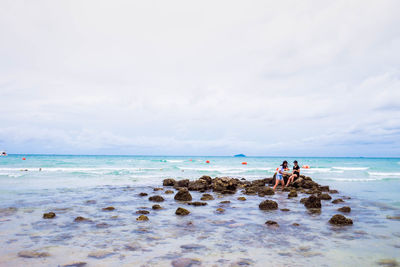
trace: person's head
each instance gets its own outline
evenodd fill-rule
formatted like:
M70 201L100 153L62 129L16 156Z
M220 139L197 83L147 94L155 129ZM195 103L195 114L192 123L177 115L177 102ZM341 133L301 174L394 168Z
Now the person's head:
M296 160L293 162L296 167L298 164L297 160Z
M286 160L284 161L283 162L281 165L282 166L285 168L287 168L288 164L288 162Z

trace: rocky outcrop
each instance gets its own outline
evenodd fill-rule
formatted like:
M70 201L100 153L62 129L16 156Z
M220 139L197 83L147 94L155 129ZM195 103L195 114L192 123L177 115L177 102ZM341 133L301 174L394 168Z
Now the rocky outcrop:
M211 188L216 192L219 192L223 194L233 194L235 193L240 182L240 180L238 179L226 177L224 177L218 178L218 177L212 180Z
M258 190L258 196L263 197L266 195L273 195L275 194L274 190L270 187L259 187Z
M306 199L304 203L305 207L308 209L320 209L321 207L321 202L320 198L317 197L313 195L312 195Z
M347 218L344 216L340 214L335 214L329 221L330 223L334 225L352 225L353 223L353 221L351 219Z
M259 209L264 210L274 210L278 209L278 203L272 200L264 200L266 201L262 201L259 205Z
M175 200L180 201L191 201L192 199L192 197L187 188L181 188L177 193L174 198Z
M175 182L174 187L175 189L184 188L182 187L187 188L189 185L189 179L182 179L184 180L179 180Z
M176 182L176 180L169 178L165 179L163 181L163 186L174 186Z

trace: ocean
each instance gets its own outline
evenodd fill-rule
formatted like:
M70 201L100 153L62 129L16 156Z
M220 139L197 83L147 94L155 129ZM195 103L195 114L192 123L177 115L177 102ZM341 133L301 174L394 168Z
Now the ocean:
M199 264L206 266L317 266L368 266L400 263L400 158L244 157L127 156L14 155L0 158L0 266L56 266L84 261L89 266L187 266ZM164 178L185 179L196 179L204 175L215 177L227 176L251 180L272 177L277 167L286 159L291 163L296 159L300 166L309 165L310 169L301 169L301 173L324 185L340 192L330 196L344 199L345 203L340 205L325 201L320 214L310 214L299 201L302 196L288 200L286 192L277 191L276 195L263 197L245 195L247 201L237 201L240 191L234 195L224 195L214 194L215 199L202 207L194 207L175 202L172 195L165 194L161 191L152 191L156 187L161 187ZM352 211L345 215L354 221L353 226L335 227L328 223L330 217L338 213L337 208L345 205L351 207ZM163 210L153 211L147 197L139 197L141 191L150 195L162 195L166 200L160 204ZM272 199L278 202L280 210L272 212L259 211L258 204L265 199ZM149 222L138 222L136 210L148 210ZM189 216L181 217L175 215L175 210L179 205L192 211ZM267 219L279 222L279 227L271 229L264 224ZM57 217L48 220L41 218L44 212L54 211ZM36 255L24 256L25 251L49 253L42 257ZM73 220L78 216L89 218L89 222L77 223ZM200 199L201 193L191 191L194 201ZM114 211L106 212L101 209L110 206L116 207ZM214 211L221 206L225 210L222 214ZM293 223L299 223L299 227L293 227ZM228 200L231 204L220 204ZM281 211L282 207L291 211Z

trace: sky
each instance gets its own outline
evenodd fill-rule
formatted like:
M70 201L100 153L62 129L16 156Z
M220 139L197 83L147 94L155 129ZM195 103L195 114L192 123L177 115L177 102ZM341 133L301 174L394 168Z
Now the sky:
M41 1L1 0L0 8L0 149L12 153L167 155L231 155L240 153L264 156L357 156L400 157L400 1L348 1L223 1L153 1L87 1Z

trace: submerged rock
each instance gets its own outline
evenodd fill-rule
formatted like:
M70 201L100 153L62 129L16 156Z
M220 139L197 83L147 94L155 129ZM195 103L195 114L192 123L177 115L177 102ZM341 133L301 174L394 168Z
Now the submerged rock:
M307 200L309 198L301 198L300 201L300 203L304 204Z
M196 201L194 202L190 202L186 203L189 205L198 206L204 206L208 204L206 202L202 202Z
M95 200L88 200L84 203L89 204L95 204L98 202Z
M307 209L320 209L321 207L321 202L320 198L317 197L313 195L310 196L310 197L305 200L304 204Z
M319 198L322 200L331 200L332 198L329 194L325 193L323 193L319 195Z
M269 220L265 222L266 225L271 226L275 226L279 227L279 224L275 221Z
M163 186L174 186L176 182L176 180L169 178L168 179L164 179L163 182Z
M44 213L43 216L44 219L52 219L56 217L56 214L53 212L47 212L49 213Z
M192 267L197 265L197 266L201 265L201 261L200 261L196 259L184 258L179 258L172 261L171 264L174 267Z
M246 201L246 198L244 197L238 197L237 200L242 201Z
M175 200L180 201L191 201L192 199L192 197L187 188L181 188L177 193L174 198Z
M338 190L329 190L329 193L332 194L337 194L338 192Z
M157 195L149 197L149 201L158 202L163 202L164 200L164 198L162 196Z
M172 194L175 192L172 190L167 190L166 189L165 194Z
M135 219L138 221L147 221L150 219L145 215L141 215L137 218Z
M298 227L296 226L300 226L301 225L297 223L293 223L292 225Z
M190 213L191 212L186 209L179 207L178 207L175 213L177 215L184 216L190 214Z
M161 191L165 189L162 188L154 188L153 191Z
M154 210L158 210L163 208L158 204L156 204L152 206L153 211Z
M352 225L353 223L353 221L351 219L347 218L344 216L340 214L337 214L333 216L332 217L329 221L331 224L336 225Z
M217 213L221 213L225 212L225 209L221 208L217 208L216 211Z
M347 206L345 206L340 208L339 207L338 211L347 213L351 212L351 208Z
M206 201L210 200L214 200L214 197L211 195L207 193L206 193L202 195L201 200Z
M19 258L20 257L27 258L38 258L49 257L50 255L50 254L46 252L32 251L22 251L18 253Z
M330 190L329 191L329 186L320 186L320 190L323 192L329 192Z
M281 210L281 211L286 212L290 211L290 209L284 208L282 209Z
M264 210L274 210L278 209L278 203L272 200L264 200L266 201L262 201L259 205L259 209Z
M220 204L228 204L232 203L228 200L224 200L226 201L221 201Z
M133 243L129 243L125 245L125 247L127 250L134 251L141 249L141 245L137 242L131 242Z
M296 190L291 190L289 194L288 193L288 198L291 198L299 196L298 195Z
M146 210L140 210L136 211L136 214L149 214L150 212Z
M377 260L377 264L381 266L391 267L395 267L400 266L398 262L394 259L382 259L378 261Z
M79 216L75 218L74 221L75 222L90 222L91 220L87 218L80 216Z
M400 220L400 216L386 216L387 219L396 220Z
M258 196L263 197L266 195L273 195L275 194L274 190L270 187L262 187L258 189Z
M111 211L115 210L115 208L111 206L104 208L101 210L106 211Z
M138 194L140 195L138 196L144 197L142 196L147 196L149 194L142 192Z
M96 227L99 228L108 228L110 225L106 223L102 222L104 223L100 223L96 224Z
M334 204L343 203L344 201L345 200L338 198L340 199L336 199L331 202Z
M101 250L103 251L98 251L92 252L88 254L88 257L99 259L102 259L114 254L115 253L111 251Z
M73 263L70 263L66 264L60 266L62 267L82 267L87 265L87 263L85 262L71 262Z

